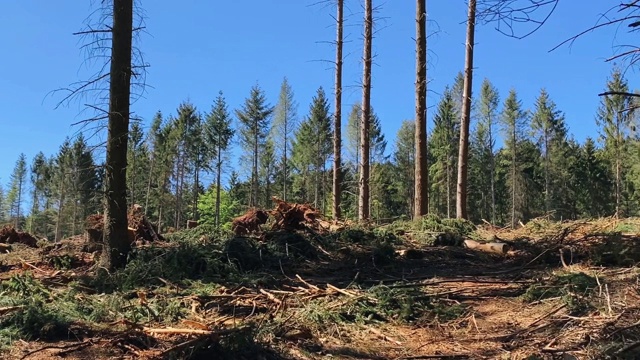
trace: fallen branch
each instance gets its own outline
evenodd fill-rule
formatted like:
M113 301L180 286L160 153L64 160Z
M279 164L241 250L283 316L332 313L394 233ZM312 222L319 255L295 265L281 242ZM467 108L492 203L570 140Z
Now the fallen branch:
M25 307L24 305L20 305L16 306L2 307L0 309L0 315L4 315L21 309Z
M334 286L330 284L327 284L327 288L335 291L344 295L355 298L356 297L358 297L358 295L351 293L347 291Z
M265 295L271 300L277 304L280 305L282 304L282 300L279 299L274 295L267 291L263 289L260 289L260 293L261 293Z
M143 332L151 334L192 334L209 335L213 335L217 332L210 330L195 329L181 328L170 328L172 327L164 328L153 328L143 327Z

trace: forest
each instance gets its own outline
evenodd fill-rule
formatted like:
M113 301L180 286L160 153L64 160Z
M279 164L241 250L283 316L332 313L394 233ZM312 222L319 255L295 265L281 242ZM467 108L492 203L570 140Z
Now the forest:
M95 119L106 122L106 157L100 157L86 132L65 139L55 154L19 155L9 182L0 186L0 351L2 358L289 359L631 359L640 357L640 249L640 137L636 131L639 93L628 84L626 68L617 63L602 81L599 106L592 119L599 132L578 142L567 125L568 114L553 101L560 96L541 88L533 104L523 103L516 88L497 88L489 78L473 79L474 26L501 22L512 32L523 18L542 27L555 10L559 0L469 0L464 68L442 89L431 119L427 119L427 61L426 0L416 0L416 44L415 119L404 120L395 135L382 132L382 122L371 99L372 49L376 0L363 0L362 101L342 110L343 21L345 0L327 1L335 15L335 89L318 88L312 99L300 99L285 76L277 93L267 93L257 81L240 104L229 104L222 89L207 103L179 102L171 113L145 114L149 124L131 116L131 100L139 71L148 71L137 54L145 44L135 43L137 0L111 0L100 3L103 23L84 32L110 55L102 73L75 86L63 101L79 95L97 81L107 81L106 103ZM615 5L618 16L602 26L624 24L634 32L640 1ZM611 58L635 66L637 47Z
M184 228L187 220L229 227L231 220L251 207L271 207L271 196L295 202L313 204L325 217L331 217L332 188L333 130L330 102L324 89L320 88L305 109L299 109L293 91L285 78L273 107L259 86L250 89L244 104L231 111L221 92L205 112L189 102L180 103L173 114L156 113L146 134L138 123L132 123L128 141L127 202L143 205L149 218L163 230ZM638 215L640 177L639 158L640 142L634 130L635 114L626 110L633 104L629 97L618 95L603 98L594 119L599 129L599 136L579 143L573 139L565 121L565 115L554 103L552 95L541 89L535 103L525 106L518 98L516 89L496 89L487 78L483 80L478 98L474 101L469 156L469 220L477 224L484 220L496 225L516 225L544 215L556 220ZM66 139L56 155L39 153L34 159L18 158L10 182L1 193L0 220L56 241L83 232L82 224L87 215L100 211L103 188L103 165L94 159L91 147L80 134L76 139ZM378 116L372 111L370 119L370 215L374 222L413 218L415 142L414 121L404 121L398 133L392 136L382 133ZM427 143L429 213L445 218L455 217L455 209L463 77L462 71L442 93ZM358 103L348 110L345 130L344 161L340 168L344 195L341 207L344 218L357 220L361 107ZM603 92L630 92L629 85L617 67L603 85ZM205 174L212 174L217 181L204 185L200 179ZM232 170L228 163L244 164L244 169Z

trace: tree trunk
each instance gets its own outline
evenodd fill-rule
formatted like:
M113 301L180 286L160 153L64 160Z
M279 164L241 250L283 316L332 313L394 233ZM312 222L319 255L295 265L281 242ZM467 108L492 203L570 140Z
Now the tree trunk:
M427 130L426 107L427 81L426 52L427 48L426 31L426 0L416 0L416 71L415 94L415 137L414 180L414 218L417 219L428 213L428 175L427 152Z
M491 214L492 224L496 224L496 210L495 187L495 160L493 152L493 139L491 125L489 127L489 144L491 153L490 160L490 177L491 199Z
M516 124L514 122L514 126L512 130L512 146L513 144L512 153L513 151L512 158L512 204L511 215L512 219L511 220L512 228L515 228L516 222L516 210L515 212L516 206L516 162L517 158L516 147L517 146L516 141L517 141L516 134L516 127L515 129Z
M216 194L215 223L216 227L220 227L220 212L221 190L220 188L221 184L221 179L222 157L221 153L222 149L221 146L218 146L217 153L217 161L216 168L217 166L216 183ZM221 135L219 131L218 144L221 144Z
M195 165L194 174L194 182L193 197L194 197L192 205L193 207L193 218L192 220L198 221L199 218L197 206L199 191L199 167Z
M467 31L467 38L465 62L465 73L463 90L462 111L458 163L458 174L457 191L456 212L457 218L468 219L467 204L468 172L469 134L473 71L473 58L476 12L476 0L469 0Z
M288 166L287 161L287 156L288 134L288 114L287 112L289 104L285 100L285 104L284 109L285 113L284 120L284 140L283 163L283 201L287 202L287 185L288 175L287 170Z
M333 171L333 216L337 221L341 216L341 212L340 208L341 202L341 184L342 180L341 157L341 127L342 75L343 57L342 53L343 49L343 14L344 0L337 0L337 12L336 21L337 33L336 37L335 86L334 136L333 139L334 156Z
M148 216L149 200L150 198L151 184L153 177L155 165L156 160L154 155L151 160L150 164L149 175L148 173L149 178L147 184L146 192L145 197L145 208L144 206L145 215Z
M60 241L62 236L62 214L64 206L66 191L66 186L65 182L66 180L63 173L63 178L60 184L60 193L58 211L55 228L55 233L54 242ZM64 168L60 170L64 172Z
M108 126L106 161L106 179L104 229L104 249L101 257L103 266L109 270L125 266L130 248L128 238L126 177L128 132L130 109L130 93L133 22L133 0L113 0L112 51L111 55Z
M251 192L252 194L250 198L250 207L258 206L258 188L257 190L258 184L258 150L259 152L258 143L258 132L259 130L255 119L254 122L254 147L253 162L252 177Z
M364 30L363 71L362 109L360 135L361 141L361 152L362 156L360 176L360 188L358 212L358 220L368 220L370 216L369 211L369 174L370 168L369 160L370 154L369 150L370 146L370 112L371 84L372 44L373 13L372 4L372 0L365 0L365 28Z
M545 130L545 140L544 138L545 146L545 203L545 213L548 213L551 209L550 183L550 168L549 145L549 135L547 130Z

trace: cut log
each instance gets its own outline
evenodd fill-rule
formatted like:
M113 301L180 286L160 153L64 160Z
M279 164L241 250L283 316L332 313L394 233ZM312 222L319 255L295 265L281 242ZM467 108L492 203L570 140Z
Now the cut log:
M9 253L11 250L11 245L3 243L0 243L0 253Z
M473 240L468 239L463 242L465 247L471 249L485 252L501 254L506 254L509 250L509 244L497 242L484 243Z

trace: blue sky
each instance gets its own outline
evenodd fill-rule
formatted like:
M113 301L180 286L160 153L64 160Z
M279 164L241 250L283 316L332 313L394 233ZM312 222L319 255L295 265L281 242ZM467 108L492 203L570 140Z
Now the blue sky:
M181 101L189 100L201 110L208 111L219 90L223 91L231 109L237 108L248 94L251 86L257 83L264 89L271 104L275 104L283 77L287 76L295 92L300 115L304 115L317 88L322 85L330 96L333 88L333 69L326 61L334 58L333 40L335 32L333 20L334 8L315 4L318 0L286 0L186 1L148 0L141 3L146 12L146 34L142 35L139 45L148 63L147 94L133 105L133 110L148 122L157 110L173 114ZM92 10L88 1L3 0L0 4L0 73L0 124L3 135L0 144L0 183L6 185L19 153L24 152L29 160L40 150L49 155L55 153L66 136L74 136L80 128L70 125L82 118L80 102L54 110L59 96L48 96L51 91L87 77L90 70L82 66L84 55L79 49L81 39L71 34L83 28L83 22ZM629 36L625 29L607 28L588 34L571 47L565 46L551 53L550 49L563 40L595 24L609 5L596 5L597 1L561 1L556 11L544 27L524 41L506 37L489 25L479 26L476 36L475 90L486 76L499 89L502 101L512 86L516 89L526 108L532 107L541 87L545 87L566 117L571 132L580 142L587 136L597 137L594 119L598 98L612 67L605 62ZM414 0L374 0L374 4L381 5L374 47L372 104L381 119L383 130L391 145L401 121L414 118ZM429 28L429 107L434 106L444 88L464 66L466 0L432 0L428 2ZM347 0L347 13L344 105L346 109L360 100L362 11L362 0ZM631 87L635 88L635 73L627 71ZM521 27L517 31L524 32L529 28Z

